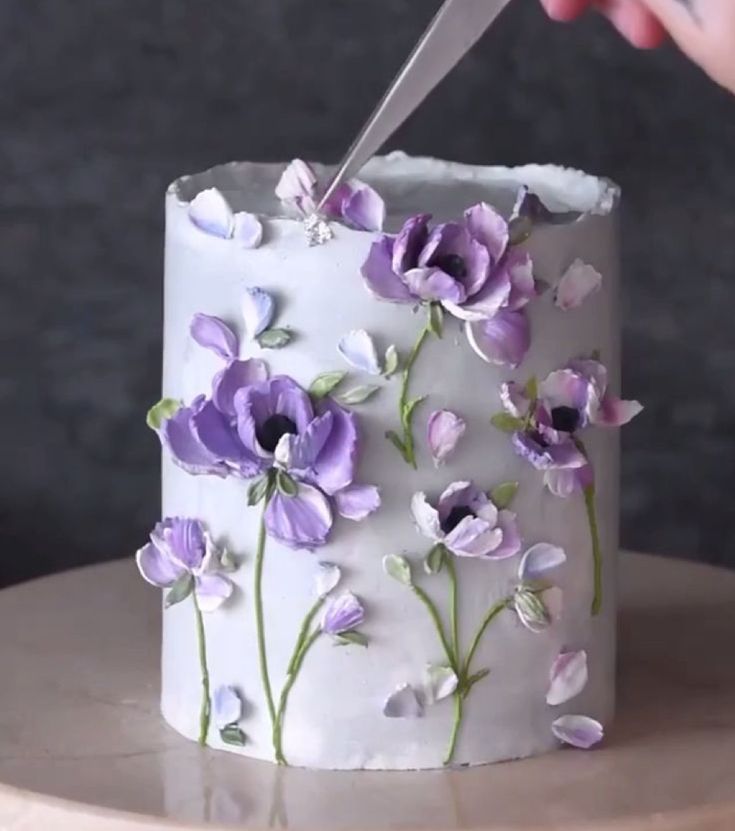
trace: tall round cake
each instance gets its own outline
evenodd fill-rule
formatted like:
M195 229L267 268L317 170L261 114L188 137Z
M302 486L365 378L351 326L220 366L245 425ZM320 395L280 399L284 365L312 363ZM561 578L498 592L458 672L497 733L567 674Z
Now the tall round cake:
M558 167L475 167L395 154L368 163L359 180L344 185L319 216L314 212L324 170L298 161L289 165L231 164L175 181L167 195L163 398L148 415L163 444L163 519L136 557L143 577L166 590L163 618L162 712L177 731L212 747L284 764L325 769L413 769L480 764L544 753L564 743L586 749L598 743L613 715L615 680L615 566L618 538L618 430L641 406L619 398L617 188L608 181Z

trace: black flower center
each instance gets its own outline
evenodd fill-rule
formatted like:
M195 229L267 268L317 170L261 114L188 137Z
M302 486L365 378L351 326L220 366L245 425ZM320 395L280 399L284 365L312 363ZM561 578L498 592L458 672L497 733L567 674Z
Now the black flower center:
M552 409L551 414L553 428L559 432L572 433L579 427L581 417L579 411L575 408L567 406L560 406Z
M467 267L463 258L456 254L445 254L435 258L432 264L444 272L457 280L461 280L466 277L468 272Z
M256 438L263 449L271 453L275 451L279 441L283 435L290 434L294 435L298 433L296 424L287 416L280 414L274 414L267 419L263 424L256 427Z
M441 525L442 531L446 534L450 533L453 530L467 517L474 517L475 515L471 509L465 506L454 506L451 510L447 517L442 521Z

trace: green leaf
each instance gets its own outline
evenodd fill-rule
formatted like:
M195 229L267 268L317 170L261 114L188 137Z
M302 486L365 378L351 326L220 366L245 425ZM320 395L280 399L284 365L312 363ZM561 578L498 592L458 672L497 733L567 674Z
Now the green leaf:
M291 342L293 338L293 334L290 330L279 328L273 328L265 331L257 338L257 342L262 348L277 349L283 348Z
M466 692L469 692L474 685L486 677L490 674L490 669L482 669L475 673L466 680L465 685Z
M385 433L386 438L395 446L405 460L406 460L406 449L401 438L400 438L396 432L391 430Z
M247 740L244 732L235 724L231 724L220 730L220 735L223 742L229 745L238 746L244 746Z
M398 370L399 362L399 356L395 345L391 345L386 348L383 374L386 379L390 378Z
M165 609L184 601L192 592L194 585L194 577L189 573L185 573L177 579L167 594L165 602Z
M444 314L443 307L435 302L430 305L428 326L430 332L438 338L441 339L443 335L443 328Z
M256 505L266 498L271 497L275 483L271 470L267 474L252 482L248 488L247 503L250 507Z
M591 359L599 362L601 358L601 353L600 349L596 349L592 351L591 355Z
M517 245L521 244L529 239L533 230L533 223L530 217L523 216L514 218L509 224L510 240L510 245Z
M538 379L533 375L528 381L525 386L524 391L525 396L532 401L536 401L538 398Z
M340 403L347 405L358 405L364 403L379 391L380 387L376 385L362 385L357 387L353 388L338 396L337 399Z
M298 488L297 484L290 475L283 470L278 470L276 476L276 485L279 491L283 494L290 497L296 496L298 492Z
M519 483L510 481L499 484L490 491L490 497L495 506L500 510L508 508L512 503L516 495L519 488Z
M500 412L491 417L491 423L498 429L506 433L513 433L523 429L524 423L522 419L513 416L505 412Z
M427 396L421 396L410 400L406 403L402 412L401 417L404 424L409 424L414 412L419 405L425 401Z
M442 569L444 565L446 554L446 550L443 544L438 543L428 553L424 561L424 569L427 574L434 575L439 573Z
M170 418L180 409L182 405L180 401L169 398L164 398L149 409L146 418L147 426L154 431L158 431L164 421Z
M363 634L356 631L347 631L336 636L336 643L341 646L352 645L357 645L363 647L368 647L368 638Z
M383 559L383 567L384 571L389 577L406 586L412 586L412 577L411 566L408 560L402 555L386 555Z
M345 371L333 371L320 374L313 381L309 389L309 394L316 398L322 398L330 394L335 388L339 386L346 377L348 373Z

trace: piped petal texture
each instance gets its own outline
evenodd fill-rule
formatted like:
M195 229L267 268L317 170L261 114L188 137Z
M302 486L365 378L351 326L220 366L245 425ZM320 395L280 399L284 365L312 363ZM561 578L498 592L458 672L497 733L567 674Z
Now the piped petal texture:
M272 497L267 507L265 517L266 527L270 536L295 549L303 548L312 549L325 544L332 527L332 511L327 499L316 487L299 483L297 496L287 496L278 491Z
M524 311L514 311L502 309L493 317L487 320L466 323L466 332L469 343L475 352L485 361L492 364L508 366L514 368L522 363L530 347L530 324Z
M214 187L200 192L189 204L188 213L190 219L195 226L205 233L223 239L228 239L233 235L234 221L233 213L227 201L221 192Z
M595 268L579 259L576 259L562 276L556 288L554 300L556 306L565 311L578 308L592 295L599 291L602 285L603 277Z
M587 654L585 650L560 653L553 663L550 672L550 684L545 701L551 706L557 706L563 704L579 695L584 689L588 681L588 669Z
M384 717L402 719L407 718L419 718L423 716L424 710L422 703L415 689L410 684L405 684L398 687L386 700L384 704L383 711Z
M244 324L245 335L248 340L254 340L263 332L270 327L275 315L275 303L271 294L258 287L251 287L245 289L241 305Z
M432 413L429 418L427 426L427 437L429 446L434 462L438 465L444 462L455 450L466 429L466 422L454 412L447 410L439 410Z
M566 554L562 548L548 543L538 543L526 551L519 565L518 575L521 582L531 582L544 579L552 571L565 563L567 559Z
M219 357L227 361L237 358L239 351L239 342L237 336L227 324L219 318L205 314L199 313L194 315L190 327L190 333L193 340L202 347L211 351Z
M375 375L381 375L381 368L376 347L372 337L366 330L354 330L349 332L341 338L338 344L338 351L351 366L360 371Z
M598 721L586 716L574 715L566 715L555 720L552 725L552 733L562 742L579 749L589 749L601 742L604 737L604 728Z
M379 509L381 502L379 489L373 485L363 485L355 484L337 492L334 496L335 507L340 516L353 521L362 521Z

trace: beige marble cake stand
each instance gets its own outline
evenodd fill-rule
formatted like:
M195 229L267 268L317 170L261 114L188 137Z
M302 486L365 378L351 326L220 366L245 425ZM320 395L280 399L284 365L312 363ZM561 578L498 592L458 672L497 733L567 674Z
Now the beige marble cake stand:
M711 568L639 555L622 555L620 716L603 749L589 753L567 750L532 760L463 771L396 774L321 773L284 769L198 749L163 725L157 711L159 612L157 593L141 582L131 560L66 573L0 592L0 831L144 831L235 826L248 829L289 828L299 831L349 831L483 829L491 831L733 831L735 820L735 574Z

